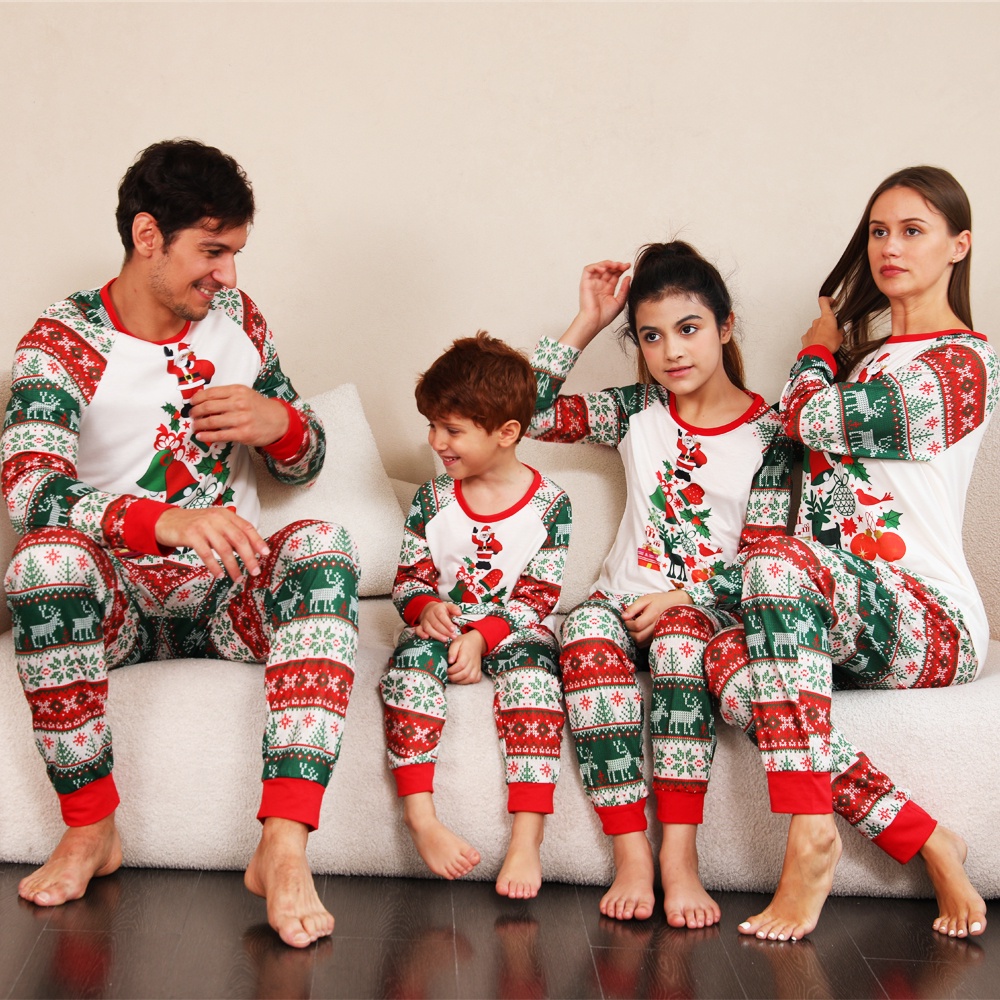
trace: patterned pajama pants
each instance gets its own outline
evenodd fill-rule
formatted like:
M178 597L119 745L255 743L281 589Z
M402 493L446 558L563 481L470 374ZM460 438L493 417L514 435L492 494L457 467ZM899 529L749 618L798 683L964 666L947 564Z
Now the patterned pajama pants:
M911 575L882 561L874 562L804 539L776 538L757 543L743 558L743 593L740 609L745 631L731 630L714 639L705 654L711 692L719 699L723 717L755 737L766 768L772 811L792 813L839 813L896 859L906 862L923 845L936 823L830 723L831 694L835 687L894 689L945 686L971 681L979 668L975 650L958 614L949 611L940 597Z
M119 557L71 528L42 528L21 538L4 581L12 614L17 666L31 711L36 742L60 802L64 820L70 827L91 824L114 812L119 800L114 784L111 733L105 715L109 670L150 660L194 656L265 664L264 678L269 714L263 741L263 793L259 818L278 815L317 827L323 792L337 759L352 682L357 640L357 562L354 544L343 527L316 521L298 521L266 539L271 554L261 561L261 573L236 586L227 576L215 581L202 563L147 556Z
M623 610L637 598L625 595L608 596L598 593L572 611L563 623L561 663L569 723L573 735L584 786L607 834L613 835L645 830L646 783L643 774L643 695L636 678L636 646L622 619ZM714 723L702 665L704 650L711 637L738 620L727 612L697 608L675 608L659 617L649 649L649 667L654 681L650 725L654 751L654 787L661 822L700 823L715 743Z
M482 670L494 680L494 716L505 766L509 812L552 813L554 789L558 774L564 714L558 677L558 648L554 635L540 624L513 632L482 659ZM402 634L380 684L384 708L384 721L389 762L400 796L433 791L434 770L447 713L446 689L448 645L437 640L421 639L408 628Z

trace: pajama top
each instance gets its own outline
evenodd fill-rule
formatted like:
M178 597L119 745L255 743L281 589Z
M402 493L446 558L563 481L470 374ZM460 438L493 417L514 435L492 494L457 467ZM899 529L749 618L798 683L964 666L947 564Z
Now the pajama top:
M989 631L985 609L964 557L962 531L966 495L977 452L1000 394L1000 360L983 335L965 331L946 331L919 335L891 337L859 362L845 382L833 383L837 363L826 349L814 346L801 352L782 395L780 410L788 434L806 445L806 474L796 533L871 560L893 563L916 575L949 599L962 615L982 664L986 659Z
M416 493L407 517L392 600L407 625L414 626L427 603L442 601L457 604L463 613L455 622L464 631L474 627L485 637L487 654L511 633L535 623L551 628L560 590L571 525L571 504L564 490L533 469L534 479L526 494L508 510L486 515L473 511L464 500L461 482L445 474L425 483Z
M658 384L638 384L575 396L560 396L559 391L581 351L543 338L531 358L538 385L537 409L527 434L543 441L570 442L591 441L617 448L625 466L627 504L615 540L594 589L606 593L637 596L684 587L697 605L715 604L715 590L742 549L765 535L787 533L794 445L785 437L777 413L756 394L747 393L747 409L741 417L723 426L702 429L683 422L677 414L673 394Z
M206 446L193 438L189 400L203 387L242 384L285 404L290 426L283 438L262 450L270 472L283 482L306 483L319 474L325 451L323 427L281 371L269 329L254 303L238 289L218 291L206 319L189 324L168 341L148 342L126 332L114 309L107 284L103 289L77 293L47 309L16 347L11 395L0 445L3 492L14 527L20 534L42 526L65 526L79 530L100 545L123 553L168 554L155 540L155 520L172 505L198 509L223 504L254 524L260 511L249 448L226 441ZM201 562L193 549L172 553L174 560Z

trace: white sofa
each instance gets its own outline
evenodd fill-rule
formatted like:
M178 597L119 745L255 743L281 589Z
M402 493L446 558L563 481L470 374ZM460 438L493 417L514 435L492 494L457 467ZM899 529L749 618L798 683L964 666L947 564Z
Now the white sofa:
M111 674L109 715L115 737L116 779L123 800L118 815L126 865L224 869L245 867L255 844L264 702L261 667L206 660L174 660L122 668ZM361 641L341 757L325 799L320 829L310 838L310 857L316 872L419 876L428 875L405 832L386 762L377 682L400 622L388 597L403 517L415 487L387 479L354 386L341 386L312 401L331 433L327 467L313 490L292 490L270 482L263 488L265 530L311 515L345 523L359 543L362 562ZM970 844L969 874L985 897L1000 897L1000 828L994 791L1000 786L1000 757L994 728L1000 715L1000 642L993 641L986 671L972 686L913 692L851 692L836 695L834 709L837 723L938 818L961 833ZM773 889L780 868L786 820L768 813L759 755L743 737L719 723L720 740L700 843L703 879L710 888L742 890ZM482 852L483 861L472 877L494 878L501 863L508 825L501 763L491 713L492 686L452 687L435 791L440 815ZM58 810L32 739L29 716L16 676L8 617L0 641L0 861L41 862L62 831ZM623 501L623 480L618 456L608 449L522 443L520 454L527 463L543 468L570 493L574 508L574 527L562 607L583 599L613 536ZM557 881L604 884L612 874L609 847L583 793L568 735L563 746L562 773L543 848L545 877ZM995 562L998 531L993 509L1000 475L1000 428L994 425L983 449L970 498L966 536L970 559L991 613L993 636L1000 636L1000 575ZM833 889L838 894L929 896L931 892L919 862L902 868L843 825L844 852ZM0 562L5 568L15 539L3 517ZM195 734L213 732L213 749L197 745Z

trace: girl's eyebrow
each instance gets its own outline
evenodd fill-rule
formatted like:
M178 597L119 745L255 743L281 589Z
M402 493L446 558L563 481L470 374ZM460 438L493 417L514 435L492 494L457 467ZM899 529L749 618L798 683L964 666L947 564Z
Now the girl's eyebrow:
M916 222L927 224L927 221L921 217L912 217L900 220L899 220L901 224ZM887 225L880 220L870 219L869 225L879 224L880 225Z

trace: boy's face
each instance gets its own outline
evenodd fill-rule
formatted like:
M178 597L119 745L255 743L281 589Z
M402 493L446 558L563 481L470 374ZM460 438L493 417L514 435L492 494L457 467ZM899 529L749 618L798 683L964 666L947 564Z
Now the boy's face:
M449 414L429 421L428 442L441 460L447 473L455 479L460 480L487 472L500 461L505 448L501 445L502 428L489 433L481 426L467 418Z

